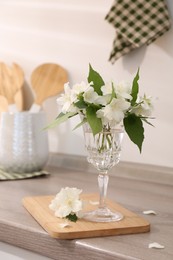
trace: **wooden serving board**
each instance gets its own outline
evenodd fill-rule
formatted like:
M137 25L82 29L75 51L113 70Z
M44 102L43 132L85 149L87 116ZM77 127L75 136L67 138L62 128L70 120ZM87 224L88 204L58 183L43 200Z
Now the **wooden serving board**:
M66 239L70 239L92 237L97 237L117 235L127 234L142 233L150 231L150 225L148 221L139 216L118 204L114 202L108 200L107 204L110 209L121 212L125 216L122 220L117 222L103 223L90 222L83 219L79 219L76 223L69 221L68 220L69 226L62 228L59 224L67 222L65 219L58 218L54 216L54 212L48 208L50 203L54 196L40 196L36 197L25 197L22 202L24 206L28 211L37 221L53 238ZM94 210L97 206L92 205L89 201L98 201L98 196L95 194L85 194L81 196L82 200L86 201L86 210Z

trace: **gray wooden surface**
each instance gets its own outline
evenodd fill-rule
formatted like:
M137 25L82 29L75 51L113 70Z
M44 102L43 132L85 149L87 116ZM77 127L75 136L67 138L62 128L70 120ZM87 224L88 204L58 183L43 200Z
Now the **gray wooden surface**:
M53 259L63 260L75 258L87 260L106 259L122 259L165 260L173 260L173 187L172 178L168 178L170 182L162 184L158 179L154 180L151 172L151 180L139 180L135 177L129 178L122 173L122 178L120 170L126 171L127 164L125 168L117 168L119 172L114 175L112 170L111 174L108 192L108 198L116 201L132 211L146 218L151 224L151 230L149 233L106 237L71 240L60 240L51 238L23 207L21 201L24 196L49 195L53 195L59 192L60 188L66 186L82 188L84 193L97 192L97 175L89 171L82 171L80 166L70 170L69 164L64 167L58 167L46 166L52 175L45 177L27 180L13 181L0 181L0 241L33 251ZM158 242L166 247L163 249L149 249L148 244L152 242ZM150 215L144 216L142 212L149 209L156 210L157 216ZM139 170L139 167L134 165L133 173L136 177ZM147 175L147 169L150 170L150 166L145 169ZM76 167L79 162L76 161Z

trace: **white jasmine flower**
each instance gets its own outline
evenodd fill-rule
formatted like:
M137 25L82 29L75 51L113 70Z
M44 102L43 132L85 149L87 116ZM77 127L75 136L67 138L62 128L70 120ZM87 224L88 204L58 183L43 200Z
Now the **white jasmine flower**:
M107 95L103 96L98 95L98 97L95 101L95 104L99 104L103 106L107 105L110 101L111 97L111 95Z
M130 100L132 99L131 92L131 87L130 83L123 81L119 82L121 83L109 82L107 83L103 86L101 88L103 95L109 95L109 97L111 96L112 92L112 87L113 87L117 98L122 98Z
M123 81L119 82L121 83L115 85L115 90L117 97L118 98L122 97L123 98L131 100L132 98L131 94L130 96L131 92L131 87L130 83Z
M71 112L75 112L76 109L74 105L73 104L73 103L76 99L75 95L73 95L73 93L69 85L69 83L65 83L67 84L64 84L64 94L63 94L58 98L57 99L57 103L62 106L62 112L64 113Z
M91 85L91 83L86 83L83 81L80 83L78 83L74 85L73 84L72 91L77 95L86 91Z
M90 86L85 92L83 95L85 103L86 102L91 103L96 103L94 102L98 99L99 95L95 92L93 87Z
M150 97L146 97L145 94L143 98L140 98L139 102L138 102L139 104L135 107L133 108L131 112L137 115L138 116L145 116L147 117L151 115L153 111L153 109L152 98Z
M103 119L101 120L105 123L103 124L110 122L108 123L113 124L115 125L120 123L124 117L124 111L125 111L130 107L130 103L125 100L126 99L118 98L120 99L113 98L113 99L110 104L109 104L101 109L97 111L97 117Z
M58 217L62 218L66 217L70 214L76 214L82 210L82 202L79 197L80 193L81 195L82 190L76 188L72 188L66 187L67 188L62 188L60 191L53 200L52 200L50 205L49 206L50 209L54 211L55 211L55 216Z
M102 85L101 90L103 94L104 95L111 95L112 93L112 83L114 86L113 82L107 82L103 87Z
M105 105L109 103L112 95L112 89L113 87L115 92L114 83L112 82L108 82L103 86L102 85L101 90L103 94L104 99L102 101L100 98L99 104Z
M110 102L112 96L112 92L114 89L114 91L117 99L116 86L115 88L116 84L112 81L110 82L108 82L103 86L101 88L103 94L104 100L99 99L102 101L98 103L101 104L105 106L106 105Z

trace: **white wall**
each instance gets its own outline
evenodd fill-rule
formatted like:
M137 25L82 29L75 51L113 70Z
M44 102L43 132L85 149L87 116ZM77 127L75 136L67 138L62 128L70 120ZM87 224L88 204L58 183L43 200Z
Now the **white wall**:
M145 132L146 138L141 156L136 147L125 137L123 147L122 160L167 166L173 167L173 104L172 100L173 92L173 28L171 30L148 47L144 47L119 59L114 65L111 65L108 59L114 37L114 28L104 20L104 18L112 4L112 0L46 0L0 0L0 60L10 64L14 61L18 62L24 69L26 81L25 86L25 95L26 109L31 104L32 96L29 90L30 86L30 76L32 71L37 65L47 62L55 62L65 67L68 71L69 75L69 79L72 84L86 79L88 72L88 62L106 79L131 80L136 72L137 69L140 65L140 83L142 91L157 97L158 99L155 104L154 122L155 128L147 126ZM50 151L81 155L85 154L81 128L73 132L72 129L78 120L72 120L57 128L49 131L50 143ZM44 108L47 114L48 122L52 121L58 112L56 104L56 98L51 98L44 103ZM172 0L167 0L172 18L173 16L173 4Z

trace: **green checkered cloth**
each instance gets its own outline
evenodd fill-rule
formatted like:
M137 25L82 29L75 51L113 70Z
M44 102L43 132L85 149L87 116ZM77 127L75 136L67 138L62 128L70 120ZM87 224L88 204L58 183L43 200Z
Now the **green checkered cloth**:
M116 37L113 43L113 49L110 55L109 60L113 63L122 56L137 48L138 48L145 44L148 45L164 34L164 33L170 29L171 25L167 6L165 0L117 0L113 5L110 10L105 19L115 27L116 31Z
M1 168L0 169L0 181L14 180L18 180L32 178L42 176L46 176L50 174L47 171L43 170L37 172L25 173L9 173L5 171Z

